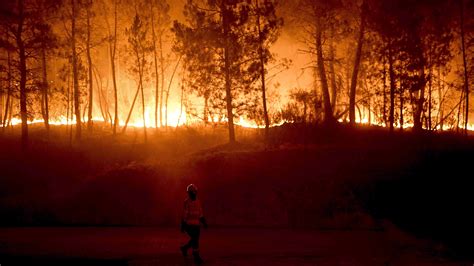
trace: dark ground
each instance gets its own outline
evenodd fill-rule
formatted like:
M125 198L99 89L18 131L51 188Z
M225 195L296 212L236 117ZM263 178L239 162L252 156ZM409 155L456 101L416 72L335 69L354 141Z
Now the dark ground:
M362 265L366 266L377 265L473 265L467 261L450 261L443 257L432 243L416 239L396 229L388 224L385 230L378 231L356 230L343 231L339 230L324 230L252 229L210 228L202 233L201 252L206 261L205 265ZM0 244L2 252L0 259L0 265L139 265L192 265L191 259L184 260L177 248L186 241L184 235L180 234L176 228L168 229L145 227L110 227L106 228L90 227L80 227L58 228L45 227L41 228L0 228Z
M453 265L474 261L474 218L472 210L474 139L450 133L437 134L389 133L384 129L340 127L329 129L312 126L286 125L272 129L269 144L262 145L262 130L237 128L238 144L225 146L226 134L224 127L187 128L149 131L149 143L143 144L140 128L115 137L99 129L79 142L69 142L69 135L62 127L54 128L48 139L39 125L31 130L31 143L28 152L21 152L16 128L0 138L0 228L0 257L7 261L0 265L23 264L69 265L74 261L81 265L116 263L184 264L175 250L181 236L174 230L160 228L178 228L185 186L192 182L198 185L207 217L212 229L205 233L203 247L210 264L245 265L265 264L360 265L435 265L449 262Z

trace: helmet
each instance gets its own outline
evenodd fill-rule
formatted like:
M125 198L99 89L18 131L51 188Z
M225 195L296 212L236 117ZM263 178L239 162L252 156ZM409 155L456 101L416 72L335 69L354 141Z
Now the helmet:
M190 184L189 186L188 184L186 191L188 192L192 192L196 193L197 192L197 188L194 184Z

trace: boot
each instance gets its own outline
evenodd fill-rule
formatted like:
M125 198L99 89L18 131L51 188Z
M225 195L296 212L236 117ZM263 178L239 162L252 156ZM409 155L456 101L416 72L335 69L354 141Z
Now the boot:
M194 263L199 265L200 264L203 262L202 258L200 257L199 252L198 250L194 250L193 253Z

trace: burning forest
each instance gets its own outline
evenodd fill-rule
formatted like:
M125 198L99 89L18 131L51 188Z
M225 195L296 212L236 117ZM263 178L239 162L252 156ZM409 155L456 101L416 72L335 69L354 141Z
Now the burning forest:
M469 115L469 88L472 80L473 28L471 4L451 1L347 1L293 1L289 2L259 1L214 2L198 1L75 1L25 1L2 2L1 75L0 107L2 128L21 124L23 139L27 140L29 123L42 122L48 131L50 124L74 124L75 139L80 139L84 131L92 131L95 123L107 124L114 135L125 131L128 125L153 128L183 125L227 123L229 132L229 141L235 141L233 125L269 128L284 123L362 123L393 128L435 131L444 130L469 130L473 128Z
M28 0L0 0L0 170L0 266L32 264L115 265L183 265L207 263L215 265L342 265L420 265L471 265L474 231L471 212L469 164L474 158L474 116L471 98L474 76L474 1L461 0Z

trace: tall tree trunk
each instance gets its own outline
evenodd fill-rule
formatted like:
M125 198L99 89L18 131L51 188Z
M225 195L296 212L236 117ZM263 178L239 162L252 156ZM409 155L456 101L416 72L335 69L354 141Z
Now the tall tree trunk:
M97 92L99 104L99 108L101 113L101 115L106 125L107 124L109 123L109 118L107 117L107 113L105 112L104 111L102 96L102 85L99 81L99 79L97 73L98 72L94 72L94 76L96 83Z
M76 0L71 0L72 7L71 26L71 30L72 42L71 46L72 52L72 65L73 69L74 91L73 95L74 99L74 107L76 122L76 132L75 137L78 141L81 137L81 118L80 99L80 95L78 79L78 74L79 76L78 69L77 57L76 44L76 21L77 17L76 8L77 8L76 4Z
M461 121L459 120L461 120L460 116L461 116L463 104L461 103L465 100L464 96L465 90L462 90L460 96L459 104L458 105L457 120L456 132L459 132L460 125Z
M107 18L106 20L108 28L109 36L109 53L111 68L113 85L114 101L114 109L113 130L113 135L116 135L117 129L119 125L118 108L118 92L116 78L115 58L116 56L117 34L117 1L119 0L114 0L114 34L112 38L112 33ZM104 13L106 13L105 11L104 9ZM107 111L108 113L108 108Z
M42 76L43 81L42 92L42 102L43 112L42 111L45 127L48 134L49 132L50 127L49 124L49 85L47 75L47 67L46 50L43 43L42 49L41 47L42 67Z
M223 0L221 6L222 20L222 24L224 31L225 44L224 45L224 55L225 67L224 65L226 99L227 115L228 120L228 124L229 142L231 143L235 143L235 133L234 128L232 99L231 82L231 75L230 77L231 66L229 48L230 50L229 35L229 25L227 12L228 13L226 5Z
M355 57L354 64L351 81L349 97L350 97L349 102L349 118L352 125L355 123L355 111L356 91L358 76L360 63L364 38L365 22L365 1L363 1L361 9L361 13L359 33L358 40ZM385 63L384 66L384 111L383 109L384 115L384 122L385 120Z
M72 116L72 114L70 114L70 92L72 86L71 85L70 76L68 72L67 79L67 83L66 100L66 126L70 125L69 124L70 119L70 115ZM66 132L67 134L68 127L66 127Z
M160 101L160 126L163 126L163 105L164 85L165 82L164 77L164 64L163 47L163 43L162 38L163 32L160 32L159 38L160 54L160 62L161 78L161 82Z
M180 105L180 110L177 123L176 125L176 129L179 126L181 119L183 111L184 95L184 85L182 85L181 88Z
M430 61L429 72L429 86L428 105L428 130L431 131L432 129L432 65Z
M87 125L89 133L91 130L92 132L92 123L93 101L93 75L91 51L91 29L90 18L91 14L90 11L90 7L87 7L87 39L86 50L88 65L88 70L89 94L88 115L88 121Z
M154 62L155 82L155 108L154 112L155 120L155 128L159 127L158 126L158 118L159 98L159 82L158 63L158 59L156 43L156 35L154 17L154 1L152 1L151 8L151 20L152 34L153 52Z
M382 75L383 81L383 120L386 127L388 122L387 119L386 106L387 104L386 87L386 71L386 55L384 55L383 58L383 71Z
M12 123L13 107L15 106L14 102L15 104L15 100L16 99L12 98L11 97L10 104L9 110L10 110L8 118L7 126L13 127Z
M126 120L125 123L124 127L122 129L122 133L125 133L126 130L132 113L139 93L141 89L141 88L140 84L139 84L136 92L130 109Z
M204 102L203 115L203 119L205 126L208 124L209 120L209 112L208 107L209 109L208 104L209 96L206 94L204 97Z
M260 23L260 19L259 0L256 0L257 14L257 28L259 36L259 48L260 70L261 81L262 97L263 111L265 126L265 140L268 140L269 134L269 117L267 107L266 87L265 72L265 62L263 46L263 36Z
M399 79L399 99L400 103L399 110L399 127L400 131L403 131L404 119L404 113L403 115L404 107L404 88L403 88L401 83L401 79Z
M27 77L26 54L23 38L24 14L24 0L18 0L19 19L18 26L16 33L16 40L19 50L19 56L20 86L20 114L22 125L22 133L21 138L22 148L26 149L28 145L28 126L27 122L28 118L27 109L27 94L26 87Z
M330 29L331 33L329 49L329 59L330 57L329 63L331 92L330 99L331 97L331 102L332 112L334 113L336 112L337 96L337 87L336 80L335 65L335 61L334 38L334 27L331 25Z
M10 51L7 51L7 63L8 65L7 82L8 87L7 88L7 96L5 105L5 109L3 121L3 131L7 125L8 126L8 117L9 112L11 113L12 111L10 107L11 103L12 89L12 69L11 56Z
M322 42L322 27L320 22L320 18L318 18L316 30L316 36L317 62L318 72L320 79L322 90L323 95L324 113L324 121L326 124L330 124L335 123L331 103L330 99L329 90L326 73L324 62Z
M444 117L443 92L443 88L441 84L441 79L440 66L438 66L438 102L439 100L438 109L438 117L440 129L442 132L444 129Z
M146 124L145 107L145 101L143 83L142 79L143 75L143 66L140 66L140 82L142 105L142 112L143 122L144 136L144 140L146 144L147 142L147 129Z
M389 40L388 58L389 64L389 68L390 88L390 103L389 118L389 122L390 132L393 132L394 128L394 120L395 100L395 76L394 69L393 54L391 40Z
M461 36L461 46L462 50L463 66L464 82L465 104L465 112L464 123L465 135L467 136L468 125L469 117L469 92L470 94L469 87L468 73L467 64L466 54L465 41L464 20L464 1L460 0L460 24L461 30L460 28Z
M168 104L169 100L170 88L168 88L166 92L165 103L165 128L169 127L168 126Z
M421 87L419 91L419 97L417 98L414 115L413 120L414 118L414 131L418 132L422 130L422 118L421 116L423 112L425 100L425 86L426 88L425 81L425 76L424 78L425 68L423 64L421 71L422 81Z
M168 104L170 92L171 86L175 75L179 65L181 61L182 56L180 56L173 70L171 77L169 81L168 87L166 91L165 108L165 127L169 126L168 125Z

